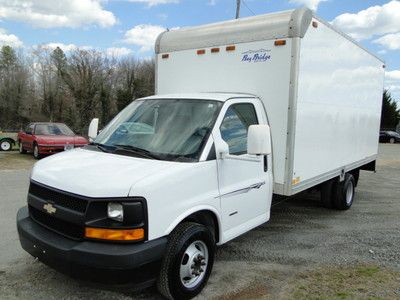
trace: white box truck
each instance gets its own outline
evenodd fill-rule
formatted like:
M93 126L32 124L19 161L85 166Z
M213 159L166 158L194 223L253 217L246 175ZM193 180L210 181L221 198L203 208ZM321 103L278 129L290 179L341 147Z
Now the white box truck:
M18 211L17 222L21 245L29 253L56 269L82 278L152 283L156 278L159 291L168 298L187 299L198 294L206 283L213 265L215 248L269 220L272 194L289 196L310 188L320 189L323 206L347 210L352 204L360 170L374 170L377 153L384 71L384 62L305 8L283 12L164 32L158 38L156 44L156 77L157 95L136 100L123 110L97 135L96 120L91 123L88 134L94 141L85 148L65 152L39 161L32 170L27 206Z

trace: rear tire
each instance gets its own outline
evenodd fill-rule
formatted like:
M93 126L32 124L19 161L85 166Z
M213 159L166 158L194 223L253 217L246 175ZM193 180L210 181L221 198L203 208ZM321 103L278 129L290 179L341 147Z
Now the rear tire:
M21 141L19 141L19 153L22 154L26 154L26 151L23 147L23 145Z
M168 299L191 299L200 293L206 284L211 273L213 265L215 253L215 241L212 233L208 228L200 224L189 222L181 224L171 233L163 260L159 277L157 283L157 287L160 293Z
M331 209L333 206L332 192L333 184L333 180L329 180L321 184L321 192L320 190L321 196L321 200L323 207Z
M350 208L352 206L354 198L355 190L355 180L352 174L346 174L343 182L336 181L334 184L333 189L333 199L334 207L339 210L346 210Z
M11 141L7 139L4 139L0 141L0 150L3 151L11 151L12 149L12 143Z

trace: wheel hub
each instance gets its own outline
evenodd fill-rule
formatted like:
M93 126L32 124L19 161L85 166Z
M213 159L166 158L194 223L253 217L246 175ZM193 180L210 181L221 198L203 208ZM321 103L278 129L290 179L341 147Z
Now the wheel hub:
M181 261L180 272L181 283L187 288L192 288L200 283L203 279L205 275L207 269L208 263L208 249L205 243L201 241L196 241L191 244L187 248L184 253Z
M346 194L346 201L347 205L350 205L351 204L354 192L354 187L352 183L350 183L347 189Z
M2 142L1 145L0 144L2 150L4 151L8 151L10 148L10 143L8 142Z

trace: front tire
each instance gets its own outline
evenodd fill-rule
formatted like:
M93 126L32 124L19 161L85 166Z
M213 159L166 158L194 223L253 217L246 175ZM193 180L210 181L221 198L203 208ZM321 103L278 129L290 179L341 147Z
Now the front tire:
M7 139L0 141L0 149L3 151L11 151L12 147L12 143L8 140Z
M390 144L394 144L395 142L395 138L390 138L389 142Z
M40 159L39 147L38 146L36 143L34 143L33 148L33 155L35 159Z
M23 145L21 141L19 141L19 153L21 154L25 154L26 152L26 151L23 147Z
M201 292L208 280L213 266L215 253L215 242L214 237L208 228L200 224L189 222L181 224L171 233L157 283L158 289L162 295L169 299L191 299Z

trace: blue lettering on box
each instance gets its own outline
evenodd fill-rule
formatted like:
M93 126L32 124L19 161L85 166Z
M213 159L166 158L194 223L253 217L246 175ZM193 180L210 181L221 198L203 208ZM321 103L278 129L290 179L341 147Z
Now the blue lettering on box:
M246 62L250 63L252 62L256 63L261 62L265 62L271 59L270 50L262 49L258 49L260 50L249 50L247 51L242 53L242 62Z

